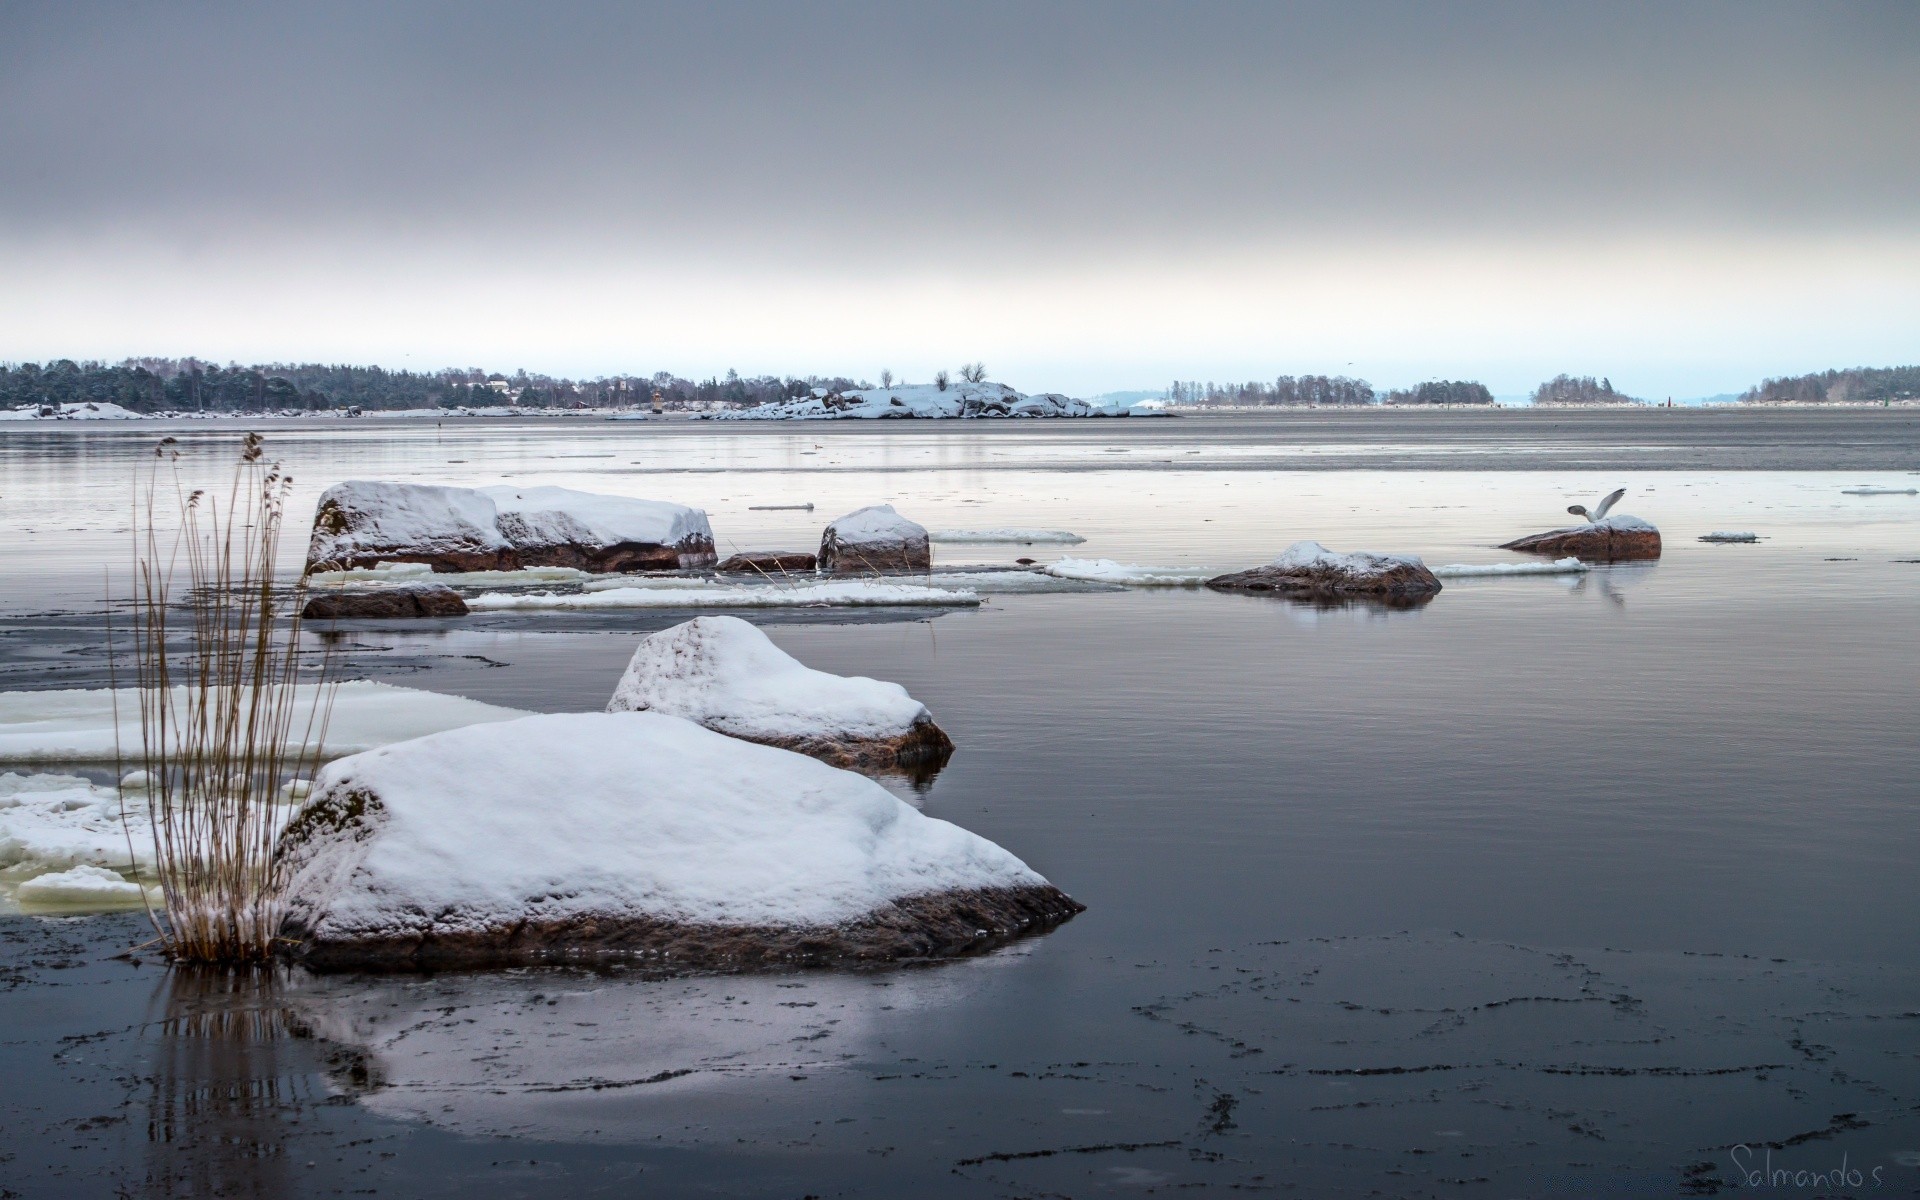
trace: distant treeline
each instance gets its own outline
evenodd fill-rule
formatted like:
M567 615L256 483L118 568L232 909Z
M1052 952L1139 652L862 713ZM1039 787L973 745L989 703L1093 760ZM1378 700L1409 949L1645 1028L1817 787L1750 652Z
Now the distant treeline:
M1561 374L1539 385L1532 394L1531 399L1534 404L1638 404L1642 401L1615 390L1609 379L1603 378L1597 381L1592 376L1578 377Z
M1306 375L1297 377L1282 376L1271 382L1253 382L1234 384L1192 381L1176 381L1168 388L1168 398L1175 404L1208 405L1367 405L1375 402L1376 394L1370 383L1341 376Z
M1920 398L1920 365L1888 368L1854 368L1786 378L1768 379L1742 395L1741 400L1746 403L1873 403Z
M1385 403L1392 405L1491 405L1495 402L1491 391L1481 383L1469 381L1434 381L1420 384L1410 389L1392 390L1386 394Z
M219 365L196 359L135 358L114 364L60 360L47 364L0 364L0 407L39 404L110 402L135 411L266 411L358 407L371 410L508 406L539 407L615 407L648 403L656 392L676 407L696 402L744 405L807 395L815 387L841 391L868 385L840 377L741 378L735 371L699 383L668 373L576 380L519 372L509 376L476 368L418 372L370 367L318 364Z

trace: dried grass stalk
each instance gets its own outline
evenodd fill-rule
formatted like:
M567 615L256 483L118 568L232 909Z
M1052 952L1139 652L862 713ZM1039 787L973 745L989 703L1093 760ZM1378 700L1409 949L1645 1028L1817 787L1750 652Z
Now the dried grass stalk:
M175 961L232 963L265 961L271 954L283 914L283 878L273 850L288 810L276 802L288 777L311 778L320 760L333 691L323 663L313 705L303 713L297 699L300 617L304 578L284 604L273 586L276 550L292 479L264 460L260 435L248 434L225 497L181 483L175 438L162 439L134 501L134 582L131 606L141 734L137 765L147 773L155 855L164 913L148 908L163 947Z

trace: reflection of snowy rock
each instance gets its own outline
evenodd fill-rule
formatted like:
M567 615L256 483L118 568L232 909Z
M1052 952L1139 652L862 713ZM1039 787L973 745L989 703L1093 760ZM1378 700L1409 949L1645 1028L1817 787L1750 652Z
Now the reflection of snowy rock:
M1056 394L1025 395L1001 383L959 381L942 388L935 385L906 385L841 393L819 391L813 396L761 405L750 408L709 414L708 420L770 420L1101 417L1110 414L1083 401Z
M1613 515L1596 522L1524 537L1504 544L1500 548L1559 557L1570 555L1591 561L1608 562L1659 558L1661 554L1661 538L1656 526L1639 518L1625 515Z
M386 482L352 481L331 487L320 497L308 559L308 567L361 568L385 562L423 562L442 572L509 570L530 567L565 567L599 573L641 569L671 569L709 565L714 561L712 533L703 511L672 503L593 494L554 487L518 488L504 485L478 489Z
M948 823L923 816L872 781L793 753L723 736L674 716L623 713L547 715L419 739L334 763L317 780L313 800L280 841L290 868L286 933L315 966L423 965L632 959L689 967L900 959L961 954L1065 920L1080 907L1004 849Z
M832 521L825 528L818 557L819 569L839 573L855 573L927 570L932 566L928 532L924 527L898 514L891 505L884 504L860 509Z
M465 616L469 609L459 594L446 585L426 583L410 583L397 586L353 590L325 589L312 592L302 612L302 618L312 620L355 619L400 619Z
M806 754L841 767L883 769L909 763L943 764L954 746L924 707L897 684L860 677L842 677L806 667L771 642L759 628L734 616L700 617L644 638L614 693L608 711L650 711L686 718L717 732Z
M1303 597L1404 599L1431 595L1442 590L1442 584L1417 557L1362 552L1344 553L1332 552L1314 541L1296 542L1270 564L1208 580L1207 586L1216 590L1271 592Z
M717 573L733 573L779 575L795 572L812 572L816 566L817 559L814 553L795 551L753 551L734 554L718 563L715 569Z

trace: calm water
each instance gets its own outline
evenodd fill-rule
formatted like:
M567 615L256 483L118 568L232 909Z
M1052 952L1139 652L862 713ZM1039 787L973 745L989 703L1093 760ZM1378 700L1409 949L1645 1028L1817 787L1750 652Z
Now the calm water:
M1088 537L1071 555L1235 569L1295 541L1422 553L1430 563L1502 561L1492 544L1556 524L1566 505L1628 485L1624 509L1662 526L1666 558L1571 579L1461 580L1415 612L1312 608L1198 591L1011 596L959 613L757 614L777 642L814 667L898 680L929 705L961 749L919 803L1010 848L1090 908L1058 931L982 959L909 970L683 980L553 971L396 978L214 979L107 959L142 936L131 918L0 919L0 1182L25 1195L175 1194L1080 1196L1216 1189L1318 1196L1676 1195L1735 1189L1752 1170L1859 1170L1859 1183L1786 1183L1775 1194L1911 1195L1920 1185L1920 818L1920 636L1920 497L1843 495L1854 484L1915 486L1920 431L1900 413L1805 431L1787 423L1661 424L1664 412L1552 427L1375 417L1328 423L1259 418L1011 427L757 430L644 425L273 427L270 442L311 496L341 477L556 483L705 506L724 548L811 547L827 517L886 499L932 528L1052 527ZM155 435L148 430L0 433L0 680L13 689L99 684L101 570L124 562L127 476ZM686 614L489 617L352 631L340 658L353 672L550 712L601 707L638 635ZM1055 549L944 546L941 562L993 562ZM196 424L190 470L231 438ZM1755 529L1759 545L1699 544L1714 529ZM813 513L748 509L813 501Z

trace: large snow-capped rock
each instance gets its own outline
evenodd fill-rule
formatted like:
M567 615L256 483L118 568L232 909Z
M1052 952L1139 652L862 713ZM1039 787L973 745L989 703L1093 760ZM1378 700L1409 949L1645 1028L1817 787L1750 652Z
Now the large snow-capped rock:
M1617 513L1599 521L1528 536L1504 544L1499 548L1561 557L1571 555L1585 560L1604 562L1657 559L1661 556L1662 544L1659 530L1652 523L1632 516Z
M1217 590L1271 592L1309 597L1403 599L1429 596L1442 590L1442 584L1418 557L1362 552L1346 553L1332 552L1317 542L1303 541L1295 543L1273 562L1249 570L1209 579L1206 586Z
M308 557L308 569L345 570L397 562L426 563L439 573L563 566L595 573L708 566L715 558L711 529L704 511L673 503L596 494L555 487L494 486L476 489L377 481L351 481L329 487L319 501Z
M818 392L809 397L708 414L708 419L723 420L916 419L1098 417L1114 415L1081 400L1053 393L1027 395L1000 383L959 381L942 388L935 385L906 385L847 392Z
M809 668L775 645L757 626L733 616L702 616L648 636L637 649L608 706L608 712L649 711L678 716L727 735L803 753L840 767L883 770L905 766L940 766L951 755L953 744L925 707L898 684L861 677L845 677Z
M922 526L902 516L889 503L863 508L835 519L824 528L817 560L819 569L837 573L854 573L929 570L932 564L928 531Z
M871 780L794 753L727 737L680 718L647 712L544 715L402 743L333 763L317 778L313 799L282 837L279 850L289 871L284 929L293 954L317 966L438 966L625 959L692 968L920 958L970 952L1064 920L1081 907L1003 848L952 824L922 815Z

